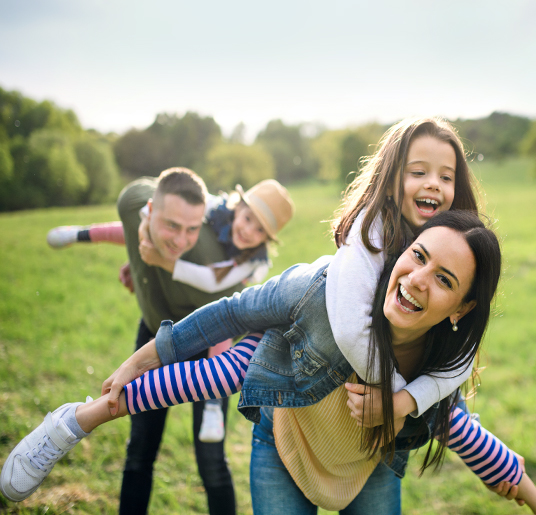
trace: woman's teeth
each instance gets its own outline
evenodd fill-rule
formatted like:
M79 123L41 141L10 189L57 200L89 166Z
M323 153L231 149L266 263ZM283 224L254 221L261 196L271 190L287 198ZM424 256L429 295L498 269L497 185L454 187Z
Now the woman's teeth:
M400 292L399 301L401 305L406 311L411 312L419 311L423 309L422 305L412 297L401 284L399 290ZM413 309L405 304L402 298L412 305L417 309Z

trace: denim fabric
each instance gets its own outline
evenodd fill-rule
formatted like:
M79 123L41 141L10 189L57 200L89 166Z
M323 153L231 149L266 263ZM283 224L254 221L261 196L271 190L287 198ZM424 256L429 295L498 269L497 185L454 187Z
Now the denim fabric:
M255 422L259 420L259 406L302 407L318 402L340 385L351 375L352 369L335 343L327 315L325 299L325 290L327 270L331 256L326 256L309 265L295 265L263 285L246 289L240 294L209 304L171 327L170 321L163 322L157 336L157 349L162 362L166 364L183 360L225 339L246 333L261 330L265 333L251 361L241 394L239 408L247 418Z
M325 256L309 265L295 265L263 285L248 288L232 296L204 306L174 325L169 321L163 321L156 337L157 350L163 365L183 360L225 339L255 331L266 331L252 359L241 391L238 409L250 420L259 423L261 406L284 407L305 407L318 402L345 382L353 370L340 351L333 337L327 314L325 299L326 277L331 256ZM425 444L430 438L430 429L435 417L435 408L431 408L421 417L407 420L408 428L396 441L398 453L389 465L401 478L404 474L409 450Z
M279 457L275 444L273 433L273 408L261 408L261 422L253 427L252 452L250 467L250 480L253 510L254 515L313 515L317 513L317 507L310 502L297 486ZM401 511L401 502L400 479L388 468L381 462L376 468L359 494L347 507L339 512L342 515L399 515Z
M168 408L140 413L131 417L131 430L122 483L119 514L140 515L146 514L152 485L153 469L162 437ZM194 444L199 473L202 479L207 495L210 515L235 514L235 502L233 482L224 451L224 442L206 443L200 442L198 436L202 421L204 402L192 403ZM136 350L153 338L153 335L141 319L136 346ZM222 408L226 416L228 400L224 398ZM197 357L206 357L206 353Z

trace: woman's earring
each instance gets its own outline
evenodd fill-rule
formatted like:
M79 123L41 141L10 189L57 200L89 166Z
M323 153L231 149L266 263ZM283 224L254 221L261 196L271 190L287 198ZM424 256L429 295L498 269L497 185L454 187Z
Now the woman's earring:
M452 329L454 332L458 331L458 328L456 319L454 319L452 323Z

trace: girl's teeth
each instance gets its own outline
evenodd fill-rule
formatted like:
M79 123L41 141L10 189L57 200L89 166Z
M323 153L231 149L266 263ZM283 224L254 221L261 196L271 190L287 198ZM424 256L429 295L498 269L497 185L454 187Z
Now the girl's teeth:
M400 291L403 297L418 308L418 309L422 309L422 305L413 298L401 284L400 287Z

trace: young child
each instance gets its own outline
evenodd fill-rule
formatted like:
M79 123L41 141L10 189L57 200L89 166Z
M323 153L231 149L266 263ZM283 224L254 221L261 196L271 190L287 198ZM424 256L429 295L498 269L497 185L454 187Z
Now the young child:
M269 242L278 242L277 234L293 216L294 206L287 190L277 180L263 180L245 192L239 184L230 195L209 195L205 209L206 223L213 229L226 252L228 260L206 266L199 265L180 259L174 262L164 259L151 243L147 222L148 208L143 208L140 213L142 221L140 225L140 254L146 263L163 268L172 274L173 279L187 284L199 290L211 293L222 291L242 282L253 284L262 282L268 273L270 265L268 250ZM72 226L63 226L52 229L47 236L47 242L54 248L61 248L77 242L95 243L102 242L125 244L122 222L112 222L103 224L94 224L88 227ZM199 438L203 442L218 442L223 440L225 434L223 413L220 400L208 400L205 405ZM232 346L232 340L227 340L209 350L209 357L220 353Z

